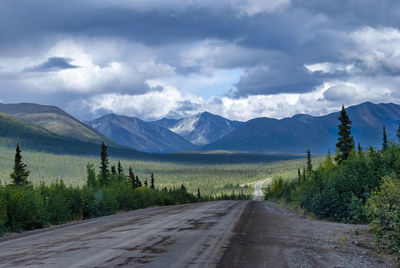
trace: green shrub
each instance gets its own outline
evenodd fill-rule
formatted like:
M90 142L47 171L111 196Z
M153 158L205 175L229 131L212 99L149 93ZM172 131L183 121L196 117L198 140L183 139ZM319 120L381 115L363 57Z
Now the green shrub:
M8 219L7 210L7 205L4 189L0 188L1 189L0 192L0 236L6 229L6 224Z
M10 185L5 188L6 196L7 210L7 214L8 218L7 223L8 228L12 231L31 230L37 228L41 228L49 224L48 219L46 214L44 210L43 201L38 191L36 191L31 187L22 187Z
M386 249L400 256L400 180L387 177L385 177L379 191L375 191L368 200L366 205L366 209L372 230L375 236L376 241L378 248Z

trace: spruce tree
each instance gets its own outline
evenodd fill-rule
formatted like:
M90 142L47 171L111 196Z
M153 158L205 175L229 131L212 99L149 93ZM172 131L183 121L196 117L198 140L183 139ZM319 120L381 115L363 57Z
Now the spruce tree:
M397 132L397 136L400 143L400 120L399 122L399 126Z
M354 149L355 148L354 139L351 135L351 123L352 123L348 116L344 106L342 106L342 111L341 109L340 117L338 118L341 123L342 124L338 125L339 131L338 143L336 144L337 150L337 154L335 159L339 164L346 160Z
M111 173L114 175L118 174L117 173L116 168L114 165L111 167Z
M26 170L27 165L26 164L22 162L22 158L20 146L18 144L16 147L16 152L14 162L13 172L9 175L15 185L24 186L28 186L29 184L28 179L30 172L31 171Z
M103 186L104 185L107 183L109 172L109 167L108 169L109 163L107 151L107 147L104 142L102 142L101 147L101 157L100 176L100 182Z
M313 169L311 155L310 150L308 150L307 153L307 177L310 178L312 174Z
M94 167L92 163L88 163L87 166L87 185L91 187L95 187L96 185L96 176Z
M200 190L198 187L197 195L198 199L201 199L201 195Z
M385 151L387 150L389 146L388 139L386 131L386 127L383 127L383 137L382 150Z
M155 189L154 180L154 176L152 171L151 176L150 187L151 189Z
M134 189L137 188L137 183L136 178L132 170L132 168L129 168L129 175L128 175L131 182L132 186Z
M363 150L359 141L358 146L358 154L361 155L362 155L362 152Z
M298 172L298 180L300 183L301 179L301 171L299 167Z
M119 175L122 175L124 172L120 161L118 161L117 171Z
M136 187L142 187L142 184L138 176L136 176Z

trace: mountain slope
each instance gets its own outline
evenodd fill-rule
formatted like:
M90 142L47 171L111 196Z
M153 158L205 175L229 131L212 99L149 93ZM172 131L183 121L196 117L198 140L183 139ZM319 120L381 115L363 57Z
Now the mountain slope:
M18 142L25 151L26 149L35 151L68 154L91 155L98 154L100 149L99 144L79 140L55 134L37 125L9 114L4 113L0 113L0 144L9 147L14 147ZM118 155L122 155L138 153L133 150L121 147L116 147L111 145L109 148Z
M19 104L0 104L0 112L10 114L35 124L53 133L63 136L90 142L101 143L103 140L109 144L117 145L113 141L95 131L59 108L54 106L41 105L28 103L23 103Z
M212 114L207 112L203 112L196 115L181 119L178 120L174 119L163 119L156 121L150 122L151 124L159 126L166 127L172 131L183 137L187 140L194 144L199 145L203 145L208 144L217 140L230 133L242 124L242 122L236 121L232 121L217 115Z
M127 146L139 150L147 152L171 152L194 149L194 145L178 135L163 127L150 124L139 119L130 117L111 114L109 114L95 120L87 122L87 124L106 136L114 140L121 145Z
M339 111L328 115L317 117L302 114L280 120L268 118L256 118L245 123L228 135L217 141L201 148L203 150L229 150L253 152L271 152L294 153L303 153L308 149L315 153L325 153L329 150L334 151L337 140L337 130ZM363 147L372 146L379 147L382 143L382 127L386 126L389 138L394 139L400 117L400 106L393 104L380 104L364 103L346 109L352 122L352 132L355 138L356 143L360 142Z

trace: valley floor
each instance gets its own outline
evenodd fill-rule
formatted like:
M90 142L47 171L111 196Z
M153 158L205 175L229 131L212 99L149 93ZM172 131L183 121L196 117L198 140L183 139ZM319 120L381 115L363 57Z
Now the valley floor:
M368 227L307 220L279 208L273 203L258 201L221 201L154 208L133 211L105 217L0 238L0 267L28 266L35 267L111 267L119 266L136 267L396 267L395 263L378 255L374 252L371 235L366 231Z

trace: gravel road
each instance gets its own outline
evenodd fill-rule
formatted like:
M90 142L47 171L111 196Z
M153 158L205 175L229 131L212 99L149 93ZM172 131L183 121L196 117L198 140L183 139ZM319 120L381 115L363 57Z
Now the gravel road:
M268 179L261 181L255 183L254 186L255 191L254 194L254 199L252 200L261 201L262 199L264 194L262 190L262 186L265 184L270 184L272 179L268 178Z
M148 267L306 267L395 267L395 264L375 254L371 246L371 237L366 231L366 227L314 221L303 219L278 208L272 203L256 201L221 201L213 202L153 208L133 211L105 217L0 238L0 267ZM359 228L361 234L354 236L355 228Z

